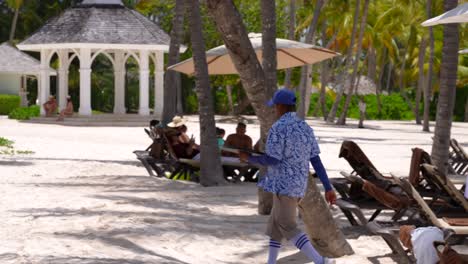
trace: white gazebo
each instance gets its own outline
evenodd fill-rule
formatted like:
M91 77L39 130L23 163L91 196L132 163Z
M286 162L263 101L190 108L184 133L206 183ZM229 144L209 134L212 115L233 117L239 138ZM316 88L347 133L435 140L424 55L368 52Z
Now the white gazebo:
M170 37L152 21L136 11L126 8L120 0L83 0L81 4L68 9L59 16L52 19L31 36L17 46L20 50L40 52L41 61L39 99L40 104L46 101L50 92L49 64L53 55L57 54L59 59L58 78L58 99L60 108L65 107L68 90L68 72L69 66L73 59L78 58L80 63L79 115L92 115L91 102L91 66L94 60L99 54L103 54L112 62L114 71L115 97L113 113L118 114L125 114L125 63L129 57L133 57L139 65L139 115L149 115L149 84L150 72L149 63L152 59L155 65L154 80L155 101L154 114L160 117L163 107L164 65L164 52L168 52L170 41Z

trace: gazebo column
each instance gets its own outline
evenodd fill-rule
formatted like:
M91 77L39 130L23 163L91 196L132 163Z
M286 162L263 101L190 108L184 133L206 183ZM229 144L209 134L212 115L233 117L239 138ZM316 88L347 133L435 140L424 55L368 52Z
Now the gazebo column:
M81 48L80 51L80 57L79 55L80 63L80 101L79 114L82 115L89 116L92 114L91 105L91 50L88 48Z
M48 56L50 52L49 50L41 50L40 56L41 58L39 81L40 82L38 94L39 94L38 99L39 99L40 113L43 117L46 114L44 109L42 106L48 99L48 97L50 93L50 76Z
M61 110L66 108L66 104L67 104L66 98L68 94L68 77L69 71L68 73L69 57L68 50L60 50L58 53L59 60L58 79L58 97L59 107Z
M154 115L159 118L163 118L162 117L164 102L164 54L162 51L158 51L156 52L155 53L155 69L154 94L155 98L154 99Z
M140 84L139 103L139 115L143 115L144 116L149 115L149 52L146 50L141 50L140 53L140 61L139 67L140 75L140 79L139 86Z
M118 50L115 52L114 63L114 111L113 109L114 114L126 114L125 103L125 56L124 51Z

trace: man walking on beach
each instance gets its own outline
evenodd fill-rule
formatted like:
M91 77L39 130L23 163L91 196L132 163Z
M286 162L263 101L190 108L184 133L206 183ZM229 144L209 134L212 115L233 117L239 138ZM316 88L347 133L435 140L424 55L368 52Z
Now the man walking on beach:
M331 186L327 175L319 156L320 151L312 129L305 121L297 117L295 112L296 98L294 93L286 88L276 91L273 98L268 104L275 107L278 120L270 129L266 145L266 154L261 156L250 156L246 153L240 153L240 159L245 162L267 166L268 170L264 178L258 184L267 192L273 193L273 208L269 220L266 234L270 237L269 247L268 264L272 264L276 262L283 238L287 239L316 264L322 264L335 263L334 260L321 256L315 249L304 232L298 229L296 221L298 203L305 194L309 172L309 162L311 162L325 189L325 196L327 201L332 204L336 202L336 195Z

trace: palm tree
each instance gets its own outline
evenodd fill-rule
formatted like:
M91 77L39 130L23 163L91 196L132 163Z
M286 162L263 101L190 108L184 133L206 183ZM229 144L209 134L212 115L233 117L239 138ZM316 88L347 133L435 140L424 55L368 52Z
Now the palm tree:
M313 70L312 65L307 65L302 67L301 73L300 90L300 98L301 98L297 114L300 118L304 119L308 112L310 104L310 97L312 81ZM323 6L327 2L324 0L317 0L316 6L315 6L313 18L309 27L308 32L305 39L305 43L313 44L319 17Z
M14 9L15 11L11 27L9 38L9 42L12 43L14 39L15 34L18 20L19 15L19 11L21 7L23 4L23 0L7 0L7 3L9 7Z
M414 111L416 122L416 124L421 124L420 112L419 107L420 109L421 94L423 90L425 77L424 76L424 65L426 46L426 39L422 37L419 49L418 66L419 72L418 87L417 85L416 98Z
M346 59L346 63L344 67L343 71L338 78L338 80L342 84L338 84L339 88L335 101L329 113L327 120L328 123L333 123L335 119L340 102L344 92L344 86L345 80L348 74L348 70L351 65L354 45L357 28L357 23L359 18L360 8L360 0L356 0L355 9L353 20L353 24L350 39L350 43L347 54Z
M295 40L295 33L296 13L296 0L290 0L289 3L289 13L288 34L288 39L293 40ZM284 86L289 89L292 89L291 78L292 69L287 69L285 73L285 77Z
M195 70L196 89L198 100L200 121L201 153L201 172L200 183L204 186L213 186L223 183L223 172L220 159L219 150L216 139L216 131L214 113L214 104L210 86L210 81L208 73L208 66L206 60L205 47L205 43L202 31L202 22L200 12L199 0L191 0L186 2L190 15L190 32Z
M356 78L358 73L358 68L360 60L361 53L362 47L362 42L367 22L367 17L369 4L369 0L365 0L363 9L363 14L361 20L360 30L358 40L358 45L354 62L354 67L350 82L349 92L346 99L345 104L337 124L341 125L345 125L347 112L354 92Z
M265 73L265 83L269 94L275 93L277 86L277 73L276 38L276 14L275 1L269 0L261 0L260 4L261 4L262 32L262 53L263 51L262 63L263 69Z
M180 54L180 46L182 41L182 37L184 30L184 12L185 14L184 1L182 0L175 0L174 15L172 22L171 38L170 43L168 58L168 65L173 65L179 62ZM163 93L164 101L162 121L165 124L169 123L174 116L177 112L176 103L177 105L177 91L181 85L180 80L180 73L173 71L169 71L165 73L164 90L164 95Z
M427 76L427 82L424 88L424 112L423 116L424 120L423 125L423 131L430 132L429 123L430 100L431 95L432 91L432 77L434 57L434 36L432 27L429 27L429 39L430 51L429 64ZM432 0L427 0L427 14L428 18L432 18Z
M447 164L449 152L449 143L451 136L451 130L453 114L456 89L458 59L459 39L459 35L458 24L446 24L443 31L444 41L443 39L442 58L440 80L440 90L437 108L435 129L432 150L432 157L436 165L443 174L447 172ZM448 11L456 7L459 1L455 0L444 0L444 9Z

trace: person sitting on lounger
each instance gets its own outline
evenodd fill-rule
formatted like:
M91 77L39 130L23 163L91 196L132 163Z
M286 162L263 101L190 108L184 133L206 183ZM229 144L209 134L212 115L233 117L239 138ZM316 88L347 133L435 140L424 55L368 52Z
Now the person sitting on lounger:
M54 96L49 96L49 97L48 101L43 104L44 109L46 113L46 116L50 117L51 116L55 115L57 112L57 104L56 100Z
M217 138L218 146L220 149L224 146L225 142L224 138L225 134L225 130L221 128L217 127L216 128L216 134Z
M171 128L173 128L180 132L179 141L182 143L188 144L190 140L190 138L187 134L186 120L179 116L175 116L172 120L167 126Z
M169 132L167 136L174 151L175 155L179 158L191 159L199 154L199 151L195 142L193 139L189 140L189 143L181 143L179 139L180 138L180 134L177 130L173 130Z
M57 120L58 121L63 121L65 116L70 117L73 115L74 111L74 107L70 96L67 96L67 103L65 109L61 110L61 111Z
M237 125L236 134L232 134L228 136L225 142L225 146L227 147L246 150L252 150L252 138L247 135L246 134L246 124L241 122ZM227 154L230 155L236 155L234 154Z

